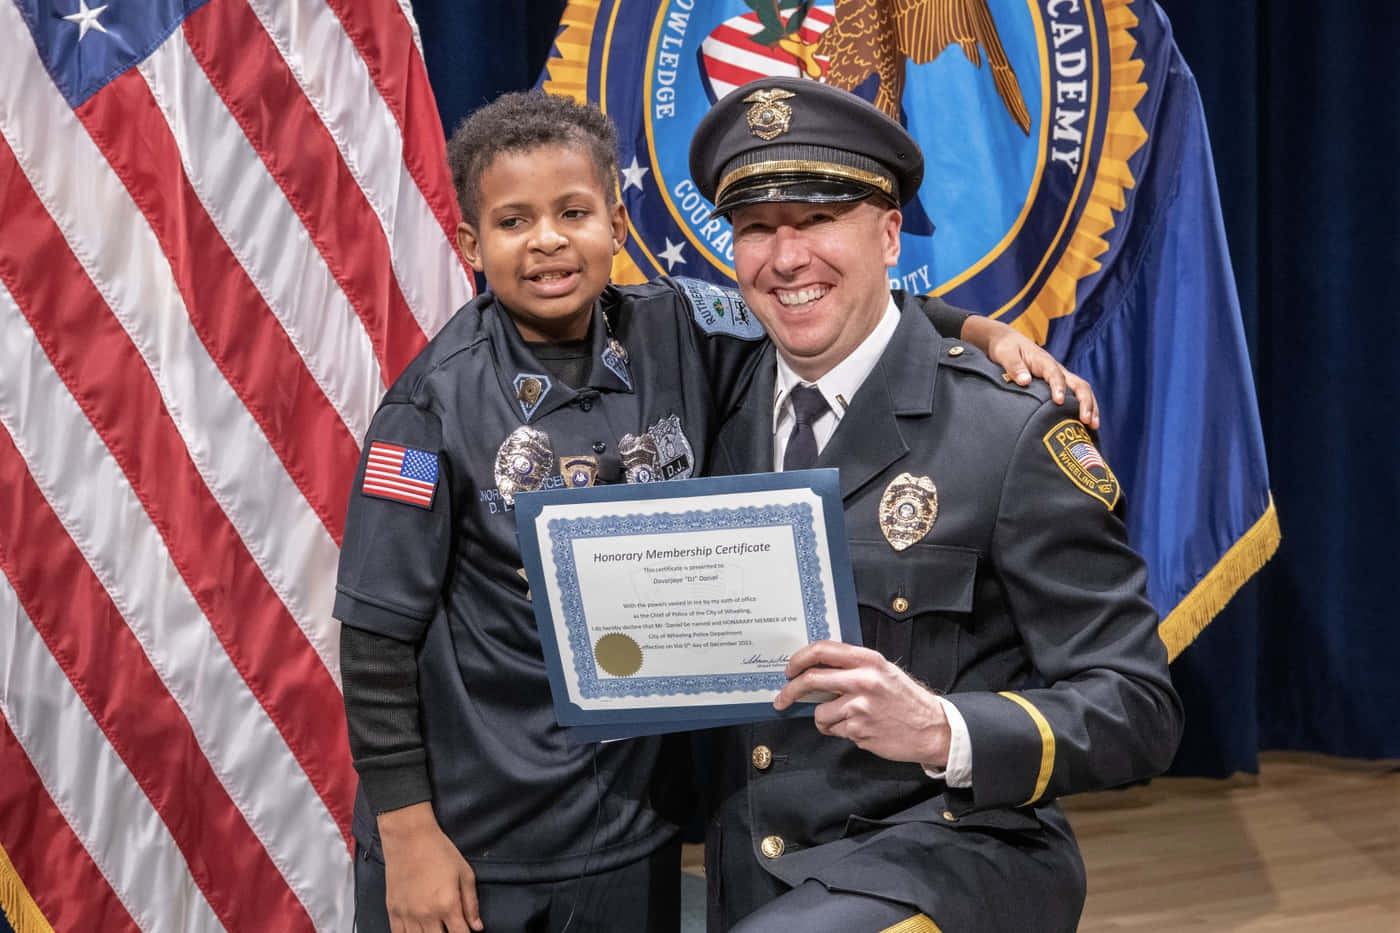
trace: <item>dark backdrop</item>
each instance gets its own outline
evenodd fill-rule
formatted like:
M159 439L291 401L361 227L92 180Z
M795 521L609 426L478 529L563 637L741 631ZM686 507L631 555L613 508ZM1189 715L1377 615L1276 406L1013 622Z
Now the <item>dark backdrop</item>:
M1197 76L1211 134L1223 210L1254 370L1283 541L1277 555L1172 668L1188 709L1187 730L1174 772L1205 775L1257 770L1259 749L1288 748L1359 757L1400 757L1400 621L1393 607L1400 503L1400 445L1396 383L1400 346L1384 281L1400 269L1400 99L1400 18L1390 2L1339 3L1230 0L1162 0L1186 60ZM426 57L446 129L501 91L532 85L550 47L564 3L554 0L507 4L492 0L414 0Z

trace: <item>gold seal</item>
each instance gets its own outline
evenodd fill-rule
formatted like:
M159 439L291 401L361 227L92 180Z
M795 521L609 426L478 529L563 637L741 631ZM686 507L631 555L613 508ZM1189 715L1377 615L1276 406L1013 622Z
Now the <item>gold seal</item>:
M499 449L494 466L494 475L498 491L507 504L512 504L517 493L539 489L550 472L554 459L547 434L535 428L521 425L506 438Z
M621 633L610 633L599 638L594 647L594 656L599 666L606 672L616 677L627 677L636 673L641 668L643 657L641 648L635 640L629 636Z
M754 91L742 100L754 105L746 112L746 118L752 134L766 141L773 139L789 130L793 111L791 106L781 102L796 95L792 92L777 88Z
M938 500L936 487L929 477L915 477L908 473L902 473L889 484L883 494L879 506L879 524L886 539L896 551L902 551L923 538L933 526L938 514Z
M543 382L536 377L531 376L522 380L518 389L518 399L528 406L532 407L538 402L543 390Z

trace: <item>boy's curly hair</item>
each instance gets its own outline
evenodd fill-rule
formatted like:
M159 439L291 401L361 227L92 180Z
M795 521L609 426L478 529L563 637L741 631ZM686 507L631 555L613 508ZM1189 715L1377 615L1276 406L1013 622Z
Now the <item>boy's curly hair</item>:
M616 201L615 187L619 162L616 130L611 120L595 106L578 103L571 98L549 95L537 90L507 93L469 115L457 128L447 144L447 156L464 221L476 227L479 213L479 186L481 175L497 156L507 152L520 152L551 145L577 146L586 150L591 158L610 206Z

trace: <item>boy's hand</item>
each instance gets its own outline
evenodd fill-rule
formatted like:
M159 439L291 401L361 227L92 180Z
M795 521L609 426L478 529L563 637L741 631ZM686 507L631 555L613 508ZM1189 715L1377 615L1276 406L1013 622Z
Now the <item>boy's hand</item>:
M1079 402L1079 419L1090 428L1098 429L1100 421L1099 410L1092 388L1088 382L1067 369L1046 350L1010 326L978 314L972 314L965 320L960 338L982 350L992 361L1002 366L1006 373L1019 385L1027 385L1033 377L1041 378L1050 385L1053 398L1058 405L1064 403L1066 387L1072 391Z
M429 801L380 814L378 820L386 868L386 903L392 933L414 933L446 930L452 933L483 930L476 893L474 872L455 846L437 824Z

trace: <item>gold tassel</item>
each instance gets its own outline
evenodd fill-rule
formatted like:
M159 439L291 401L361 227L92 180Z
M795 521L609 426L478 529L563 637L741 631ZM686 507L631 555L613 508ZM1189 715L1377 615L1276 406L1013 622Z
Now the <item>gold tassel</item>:
M1159 625L1159 634L1167 648L1169 660L1174 660L1201 632L1224 607L1246 581L1261 569L1277 550L1281 535L1274 503L1270 493L1268 507L1257 522L1231 546L1216 565Z
M0 908L15 933L54 933L53 929L44 917L30 895L4 849L0 845Z

